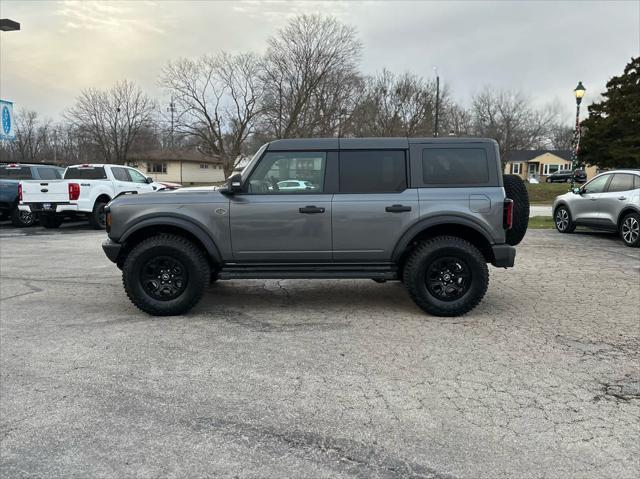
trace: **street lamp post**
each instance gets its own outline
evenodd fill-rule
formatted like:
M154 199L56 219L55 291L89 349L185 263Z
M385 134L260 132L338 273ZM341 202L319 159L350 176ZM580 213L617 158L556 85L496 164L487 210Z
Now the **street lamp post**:
M576 120L573 140L572 165L572 170L571 189L573 189L575 184L575 171L578 166L578 154L581 134L579 117L580 111L580 105L586 90L581 81L580 81L574 90L574 94L576 99Z

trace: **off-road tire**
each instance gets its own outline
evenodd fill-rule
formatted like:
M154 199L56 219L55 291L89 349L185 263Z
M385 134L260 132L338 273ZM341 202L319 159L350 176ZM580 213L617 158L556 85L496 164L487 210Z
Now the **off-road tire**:
M489 276L486 260L482 254L474 245L458 237L448 236L440 236L420 243L409 255L403 270L403 281L411 297L420 308L431 315L449 317L462 315L470 311L480 303L488 288ZM444 257L455 257L465 262L471 273L469 286L464 295L457 299L446 301L439 299L430 292L426 283L426 276L428 268L435 261Z
M507 244L514 246L520 243L525 236L528 226L530 209L528 193L524 181L517 175L503 175L503 183L507 198L513 199L513 217L512 228L506 231L505 235Z
M167 316L180 315L189 311L201 298L210 281L211 273L209 264L202 250L191 241L181 236L166 234L162 234L145 239L134 247L127 256L123 265L123 284L127 295L134 305L146 313L156 316ZM162 300L156 299L146 292L142 284L142 268L148 261L157 256L171 257L176 259L183 264L187 272L187 282L181 294L174 299Z
M630 247L640 247L640 236L638 229L640 226L640 214L632 212L625 215L620 224L620 234L624 244Z
M11 222L13 226L20 227L29 227L35 224L36 217L34 213L21 211L15 206L11 211L10 216Z
M47 229L54 229L59 228L63 221L63 218L59 216L48 214L41 214L38 219L41 226Z
M568 208L564 205L560 205L555 209L553 216L553 220L557 231L561 233L571 233L575 230L576 226L572 219L571 213ZM562 216L563 212L567 212L565 217Z
M104 209L108 202L100 201L96 201L93 208L92 212L89 216L89 222L92 228L99 230L103 230L106 229L106 225Z

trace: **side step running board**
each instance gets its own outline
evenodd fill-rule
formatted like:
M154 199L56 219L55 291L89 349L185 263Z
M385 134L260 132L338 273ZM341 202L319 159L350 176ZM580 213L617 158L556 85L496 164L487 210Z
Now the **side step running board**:
M345 265L297 264L253 264L239 265L235 264L223 267L218 276L220 280L231 279L379 279L392 280L398 277L396 265L387 264L351 264Z

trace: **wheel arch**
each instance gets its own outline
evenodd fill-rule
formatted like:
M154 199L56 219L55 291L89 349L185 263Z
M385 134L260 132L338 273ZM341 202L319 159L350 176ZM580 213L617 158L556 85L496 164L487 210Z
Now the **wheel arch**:
M222 263L222 258L219 250L213 239L205 230L195 223L183 218L162 216L156 217L148 218L138 222L130 228L125 231L117 241L125 246L119 256L125 257L134 246L148 237L163 233L174 234L183 236L191 240L205 252L212 266L218 265Z
M394 249L391 260L401 265L415 245L420 241L441 235L457 236L470 242L480 250L487 262L492 262L494 258L491 246L494 242L491 240L491 236L487 230L476 222L468 218L457 216L440 216L422 220L408 228L403 234Z
M97 202L102 200L106 203L109 203L111 200L112 199L108 194L104 193L100 193L96 198L93 204L94 204L94 208Z
M630 205L629 205L624 208L621 211L618 216L617 222L617 226L618 230L620 230L621 224L623 219L627 214L632 213L640 214L640 209Z

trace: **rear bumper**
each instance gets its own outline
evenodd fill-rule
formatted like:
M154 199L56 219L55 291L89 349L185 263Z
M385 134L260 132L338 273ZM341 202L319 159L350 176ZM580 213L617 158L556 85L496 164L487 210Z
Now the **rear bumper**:
M116 263L119 254L122 247L122 245L113 241L110 239L106 239L102 244L102 248L105 254L108 258L112 262Z
M41 212L50 213L75 212L75 213L79 212L78 204L60 203L29 203L27 204L19 204L18 206L19 210L37 213L43 213ZM44 208L42 204L48 204L51 206L48 208Z
M493 258L492 265L497 267L501 267L508 268L514 266L516 253L516 248L510 245L503 244L501 245L493 245L492 248Z

